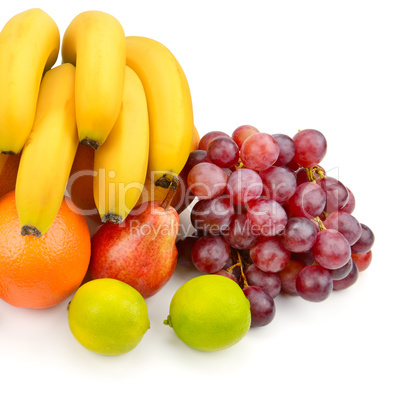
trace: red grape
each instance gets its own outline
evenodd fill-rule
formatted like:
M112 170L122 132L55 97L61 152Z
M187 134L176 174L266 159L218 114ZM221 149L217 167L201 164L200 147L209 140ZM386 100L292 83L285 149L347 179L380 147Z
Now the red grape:
M308 251L303 253L291 253L291 260L295 260L300 261L306 265L313 265L313 264L315 261L313 254L311 250Z
M215 273L223 269L230 257L230 246L225 242L221 236L207 235L197 240L193 246L191 255L194 266L201 272L209 274Z
M209 144L212 140L218 137L229 137L230 139L230 136L224 132L220 131L211 131L201 137L199 142L198 149L200 150L204 150L206 151Z
M309 220L309 219L301 217L293 217L288 220L287 225L284 230L281 240L285 248L292 252L297 253L301 253L309 251L313 246L316 240L317 236L317 229L314 223Z
M361 272L362 272L368 268L371 263L372 259L372 252L370 249L368 252L361 254L352 254L352 258L356 265L360 273Z
M334 211L325 219L324 224L327 229L333 229L339 231L348 241L351 246L361 237L362 229L360 224L355 217L346 212L340 211Z
M333 290L337 291L346 289L353 285L358 279L359 271L354 261L352 261L352 268L348 275L344 278L340 280L334 280L333 283Z
M296 172L301 168L300 165L297 164L294 160L293 158L291 161L287 163L286 167L287 167L292 170Z
M237 127L232 134L232 137L240 149L244 141L249 137L254 134L259 132L259 130L253 126L249 125L244 125Z
M187 236L186 238L180 239L176 242L176 246L178 251L178 255L177 264L183 267L188 268L195 268L195 267L192 261L191 254L192 249L195 242L200 238L192 236Z
M331 270L327 270L330 272L332 280L339 280L345 278L350 272L352 268L353 264L352 257L345 265L339 268Z
M259 171L266 169L274 164L278 157L280 151L279 146L275 139L270 135L266 133L255 133L244 141L240 151L240 156L244 166L250 169Z
M307 265L302 262L295 260L290 260L285 267L285 268L278 272L278 275L281 280L281 292L294 296L298 295L296 288L296 279L300 271Z
M293 160L301 166L306 167L311 167L315 165L319 164L324 157L326 153L327 147L327 143L325 138L323 134L319 131L310 129L306 129L299 132L293 137L293 141L295 145L295 154Z
M273 298L274 298L280 293L281 289L281 281L278 273L265 272L258 268L255 264L250 264L252 265L248 266L245 272L246 278L249 285L261 287L263 290Z
M360 237L356 243L352 246L352 253L355 254L363 254L369 252L372 247L374 243L375 239L374 233L372 231L367 225L363 224L361 224L362 232Z
M290 253L282 244L280 240L276 237L260 237L256 245L250 248L250 255L251 259L256 266L260 269L265 272L278 272L284 268L290 259Z
M350 190L351 189L347 188L348 194L348 200L346 204L339 210L346 212L350 213L351 215L355 208L355 198L353 194Z
M235 212L232 204L228 198L224 196L220 196L210 200L201 200L194 204L190 216L192 224L195 229L211 234L219 234L227 230Z
M231 220L228 229L223 232L222 234L227 243L232 247L239 250L243 250L248 249L256 244L259 238L259 234L253 232L251 223L247 218L246 214L235 214Z
M255 171L246 168L242 168L233 172L230 176L228 180L226 191L230 196L232 202L237 205L247 205L249 201L255 200L261 196L263 189L263 184L261 179L259 175Z
M226 173L219 167L214 164L206 162L202 162L194 166L190 171L187 178L187 184L190 190L193 194L201 199L212 199L224 193L228 178Z
M253 229L265 236L274 236L282 232L286 225L288 220L286 212L280 204L272 200L264 198L261 198L257 200L250 202L247 212L247 216L253 225Z
M348 200L349 194L346 187L338 180L332 177L327 177L317 180L317 184L322 187L326 194L326 201L325 212L330 213L338 210L345 206Z
M298 275L296 279L296 289L298 294L304 299L313 302L320 302L328 298L332 291L333 287L333 281L328 270L318 265L310 265L303 268Z
M226 173L228 178L231 176L232 172L233 171L229 168L222 168L222 170Z
M268 325L273 319L275 315L275 304L273 298L265 292L261 287L255 286L248 286L243 289L243 291L246 297L250 302L251 318L251 327L258 327Z
M204 150L195 150L189 154L189 156L185 165L180 173L185 180L187 180L187 177L190 170L196 165L203 162L211 162L207 155L207 152Z
M262 181L264 187L263 195L268 197L268 198L281 203L288 200L295 193L297 185L295 175L291 170L283 167L273 166L260 172L259 175Z
M317 238L312 250L316 262L326 269L336 269L345 265L351 257L351 248L345 237L338 231L331 229L321 230L317 235Z
M239 159L239 149L237 145L233 139L229 137L217 137L211 141L208 145L207 149L207 153L208 157L213 163L222 168L229 168L233 167L238 163Z
M288 202L290 210L295 216L304 217L311 219L316 217L320 215L323 211L325 207L326 201L326 195L324 190L317 184L313 182L305 182L298 186L295 192Z
M295 146L293 141L292 138L284 134L273 134L272 136L274 137L278 144L280 149L280 152L278 157L274 165L279 166L284 166L288 164L293 158L295 153Z

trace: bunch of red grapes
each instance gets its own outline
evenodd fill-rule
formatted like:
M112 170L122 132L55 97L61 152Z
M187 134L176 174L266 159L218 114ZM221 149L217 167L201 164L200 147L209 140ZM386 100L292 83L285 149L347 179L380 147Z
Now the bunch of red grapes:
M325 171L319 164L327 152L327 141L321 132L311 129L299 131L293 138L283 134L272 135L260 132L253 126L245 125L237 128L231 136L221 131L211 131L201 138L198 150L191 153L181 176L187 183L189 192L196 200L191 211L191 221L196 233L177 242L179 253L179 264L194 267L204 274L220 274L230 278L239 284L250 302L253 327L269 324L276 314L274 298L282 292L291 295L297 295L308 301L320 302L328 298L333 290L338 291L349 287L357 281L359 272L364 271L371 263L374 238L372 230L353 216L355 201L354 194L337 179L326 175Z

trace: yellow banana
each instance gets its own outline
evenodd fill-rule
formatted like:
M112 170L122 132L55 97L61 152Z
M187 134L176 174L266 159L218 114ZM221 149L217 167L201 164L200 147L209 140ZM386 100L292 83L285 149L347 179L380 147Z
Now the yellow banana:
M16 187L16 205L21 227L21 235L31 235L39 237L47 232L53 222L58 212L64 196L65 189L78 145L78 138L75 117L74 86L75 82L75 67L70 64L63 64L50 70L45 74L40 87L36 116L31 133L23 149L17 176Z
M130 36L126 38L127 65L137 73L143 84L147 98L149 115L150 138L149 169L154 178L155 184L164 187L169 187L172 181L172 177L178 176L185 164L191 151L193 123L193 113L191 97L189 86L183 70L174 56L164 45L152 39L138 36Z
M96 150L94 158L94 200L103 223L109 220L115 223L121 223L136 204L142 192L146 176L148 160L149 144L149 131L147 101L142 83L135 72L126 66L125 81L122 105L117 121L104 144Z
M76 93L75 97L76 107L76 116L78 133L81 143L96 149L105 141L115 122L119 113L122 99L124 82L126 49L124 30L118 21L112 15L99 11L86 11L77 15L67 28L63 37L62 50L62 56L63 62L68 62L76 65Z
M15 15L6 24L0 34L0 152L14 154L19 154L31 130L34 119L40 83L44 72L52 67L57 60L60 44L60 35L57 25L50 16L40 9L34 8Z

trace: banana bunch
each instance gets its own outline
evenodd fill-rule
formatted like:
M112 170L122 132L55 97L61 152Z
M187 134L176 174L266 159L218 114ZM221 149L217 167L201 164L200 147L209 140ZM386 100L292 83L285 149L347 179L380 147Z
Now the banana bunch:
M166 188L175 185L177 177L187 161L193 142L193 111L189 86L183 70L174 56L165 46L153 39L137 36L126 36L122 26L112 15L99 11L85 11L75 17L65 31L61 46L62 63L54 68L60 49L60 34L55 22L41 9L31 9L12 17L0 33L0 150L2 154L21 154L15 187L17 208L22 235L43 236L55 219L66 191L66 187L79 143L94 149L93 194L96 206L102 221L122 222L140 198L146 180L149 176L156 185Z

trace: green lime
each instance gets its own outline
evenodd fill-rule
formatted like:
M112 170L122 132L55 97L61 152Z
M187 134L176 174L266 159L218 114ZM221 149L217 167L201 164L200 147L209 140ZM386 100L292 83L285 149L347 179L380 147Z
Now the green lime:
M139 292L129 285L117 279L103 278L90 281L81 286L74 295L68 309L68 318L70 330L79 343L91 351L105 355L120 355L130 351L137 346L150 326L146 302Z
M171 326L179 338L190 347L203 351L215 351L227 348L239 342L247 333L250 327L251 319L250 304L239 285L230 279L219 275L201 275L186 282L178 289L172 298L168 316L164 323Z

